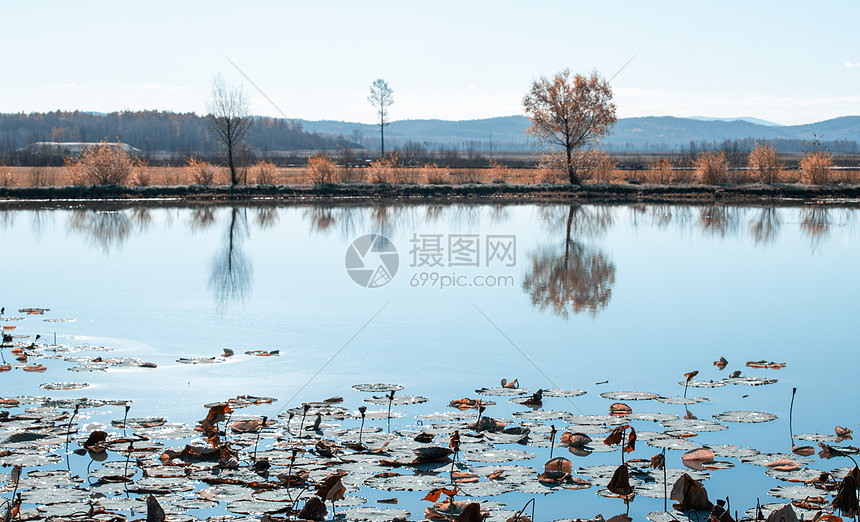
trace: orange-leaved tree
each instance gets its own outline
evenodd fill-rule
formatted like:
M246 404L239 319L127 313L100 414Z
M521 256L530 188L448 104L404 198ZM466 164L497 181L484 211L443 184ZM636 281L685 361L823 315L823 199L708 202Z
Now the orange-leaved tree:
M568 175L571 185L580 182L575 171L573 161L573 152L608 133L616 121L615 105L612 101L612 91L607 81L594 71L587 76L576 74L571 78L569 69L563 69L551 79L543 77L533 82L530 91L523 99L523 107L532 124L527 132L535 136L544 144L560 146L565 151Z

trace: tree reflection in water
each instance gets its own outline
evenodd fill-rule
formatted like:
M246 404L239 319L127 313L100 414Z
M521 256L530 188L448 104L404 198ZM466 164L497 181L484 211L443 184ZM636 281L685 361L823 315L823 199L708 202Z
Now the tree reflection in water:
M615 265L606 254L573 238L572 233L578 229L593 236L604 233L611 225L611 213L594 208L586 209L577 205L571 205L568 210L563 245L544 246L530 256L530 269L525 275L522 287L530 296L533 305L543 311L549 309L557 315L568 319L571 312L577 314L588 311L593 317L608 305L615 280Z
M204 230L212 226L215 222L215 215L212 207L207 205L207 206L192 209L191 211L190 224L192 233L193 232Z
M213 292L220 309L224 309L231 302L244 302L248 295L250 290L253 269L251 263L242 250L242 243L248 235L247 210L233 207L231 211L230 221L223 247L215 254L212 260L208 288Z
M699 215L699 223L703 231L715 236L726 237L735 235L739 229L739 217L737 208L720 205L714 205L706 207L701 207Z
M69 218L68 225L70 230L81 234L88 238L91 244L101 248L106 254L110 253L111 249L123 245L128 239L134 228L133 214L128 210L103 210L87 209L74 211ZM149 219L137 220L138 231L143 231L148 227Z
M779 229L781 225L781 221L777 209L773 207L768 207L760 209L758 217L752 220L750 226L750 232L752 235L755 243L765 245L773 243L776 239L779 233Z
M803 208L802 212L800 228L803 235L809 239L812 252L816 252L821 246L830 233L830 218L828 208Z

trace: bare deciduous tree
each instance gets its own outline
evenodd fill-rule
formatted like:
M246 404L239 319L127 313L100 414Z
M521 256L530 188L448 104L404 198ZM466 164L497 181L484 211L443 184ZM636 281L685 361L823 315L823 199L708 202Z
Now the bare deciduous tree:
M387 107L394 103L393 95L393 91L384 79L379 78L372 83L371 88L371 93L368 97L368 101L377 109L377 114L379 118L379 122L381 139L381 157L385 157L384 150L384 128L389 124L387 118Z
M206 105L208 113L206 117L212 136L225 148L231 177L231 184L236 185L239 178L236 168L236 161L239 149L250 128L249 111L247 100L243 88L229 86L219 75L213 79L211 97Z
M608 133L612 125L617 121L611 90L607 81L595 71L588 76L577 74L571 79L569 69L565 69L555 75L551 80L543 77L533 83L530 91L523 99L523 106L527 116L533 121L528 131L544 143L561 146L566 154L568 175L572 185L579 182L573 163L573 151Z

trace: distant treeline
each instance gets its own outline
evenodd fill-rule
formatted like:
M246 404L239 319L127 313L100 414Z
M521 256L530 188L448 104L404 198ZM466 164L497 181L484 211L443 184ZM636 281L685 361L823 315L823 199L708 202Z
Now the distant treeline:
M606 150L610 152L654 152L659 153L676 152L684 156L694 156L701 152L714 150L737 151L748 153L754 149L756 143L763 144L773 147L781 153L786 154L794 154L810 152L816 150L825 150L835 154L857 154L860 150L856 140L829 140L825 141L796 139L763 139L745 138L739 139L716 141L692 141L679 147L663 143L653 144L629 143L625 144L613 143L607 144Z
M0 114L0 161L9 165L40 163L48 165L62 163L62 150L47 154L35 151L30 146L37 142L77 142L120 141L140 150L140 156L150 161L172 163L193 156L215 159L220 153L218 144L209 135L205 119L193 113L178 113L158 111L127 111L102 114L76 111L70 112L55 111L46 113L16 114ZM314 133L302 133L287 120L256 117L252 121L247 141L251 155L265 157L274 152L321 149L334 150L356 145L341 137Z
M221 164L222 150L210 135L204 118L193 113L178 113L159 111L126 111L106 114L56 111L45 113L17 114L0 114L0 165L61 165L67 150L33 148L32 144L39 142L76 142L121 141L139 150L138 155L152 164L180 165L191 156ZM367 158L377 158L377 150L364 148L361 143L372 146L373 139L355 131L348 139L338 134L303 132L286 119L254 117L245 150L240 152L245 162L267 159L281 165L304 164L308 155L323 150L335 157L339 163L360 166L367 165ZM745 138L719 141L692 141L682 145L605 142L597 145L617 157L621 168L642 168L644 161L631 159L631 154L652 157L656 154L670 158L675 162L694 161L703 151L724 151L731 167L743 166L756 143L772 146L782 155L793 155L820 150L832 152L838 165L855 165L860 148L855 140L752 139ZM513 142L491 142L479 140L459 140L455 143L403 140L391 140L400 164L414 166L436 163L440 167L463 168L489 167L491 160L513 167L526 168L539 164L544 148L523 142L521 148L504 149L503 143L511 147Z

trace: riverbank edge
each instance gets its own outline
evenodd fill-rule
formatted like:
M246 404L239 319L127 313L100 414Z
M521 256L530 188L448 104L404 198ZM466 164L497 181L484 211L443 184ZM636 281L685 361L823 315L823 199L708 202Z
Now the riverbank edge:
M294 185L200 186L196 185L131 187L114 185L49 187L0 187L0 204L19 202L59 202L146 200L177 200L200 203L209 202L269 200L286 202L339 201L357 202L362 200L445 201L459 202L472 201L514 202L529 201L562 201L596 203L706 203L783 205L811 203L836 206L860 207L860 185L825 185L817 186L790 184L762 185L664 185L632 184L557 185L483 184L440 185L334 184L320 185Z

